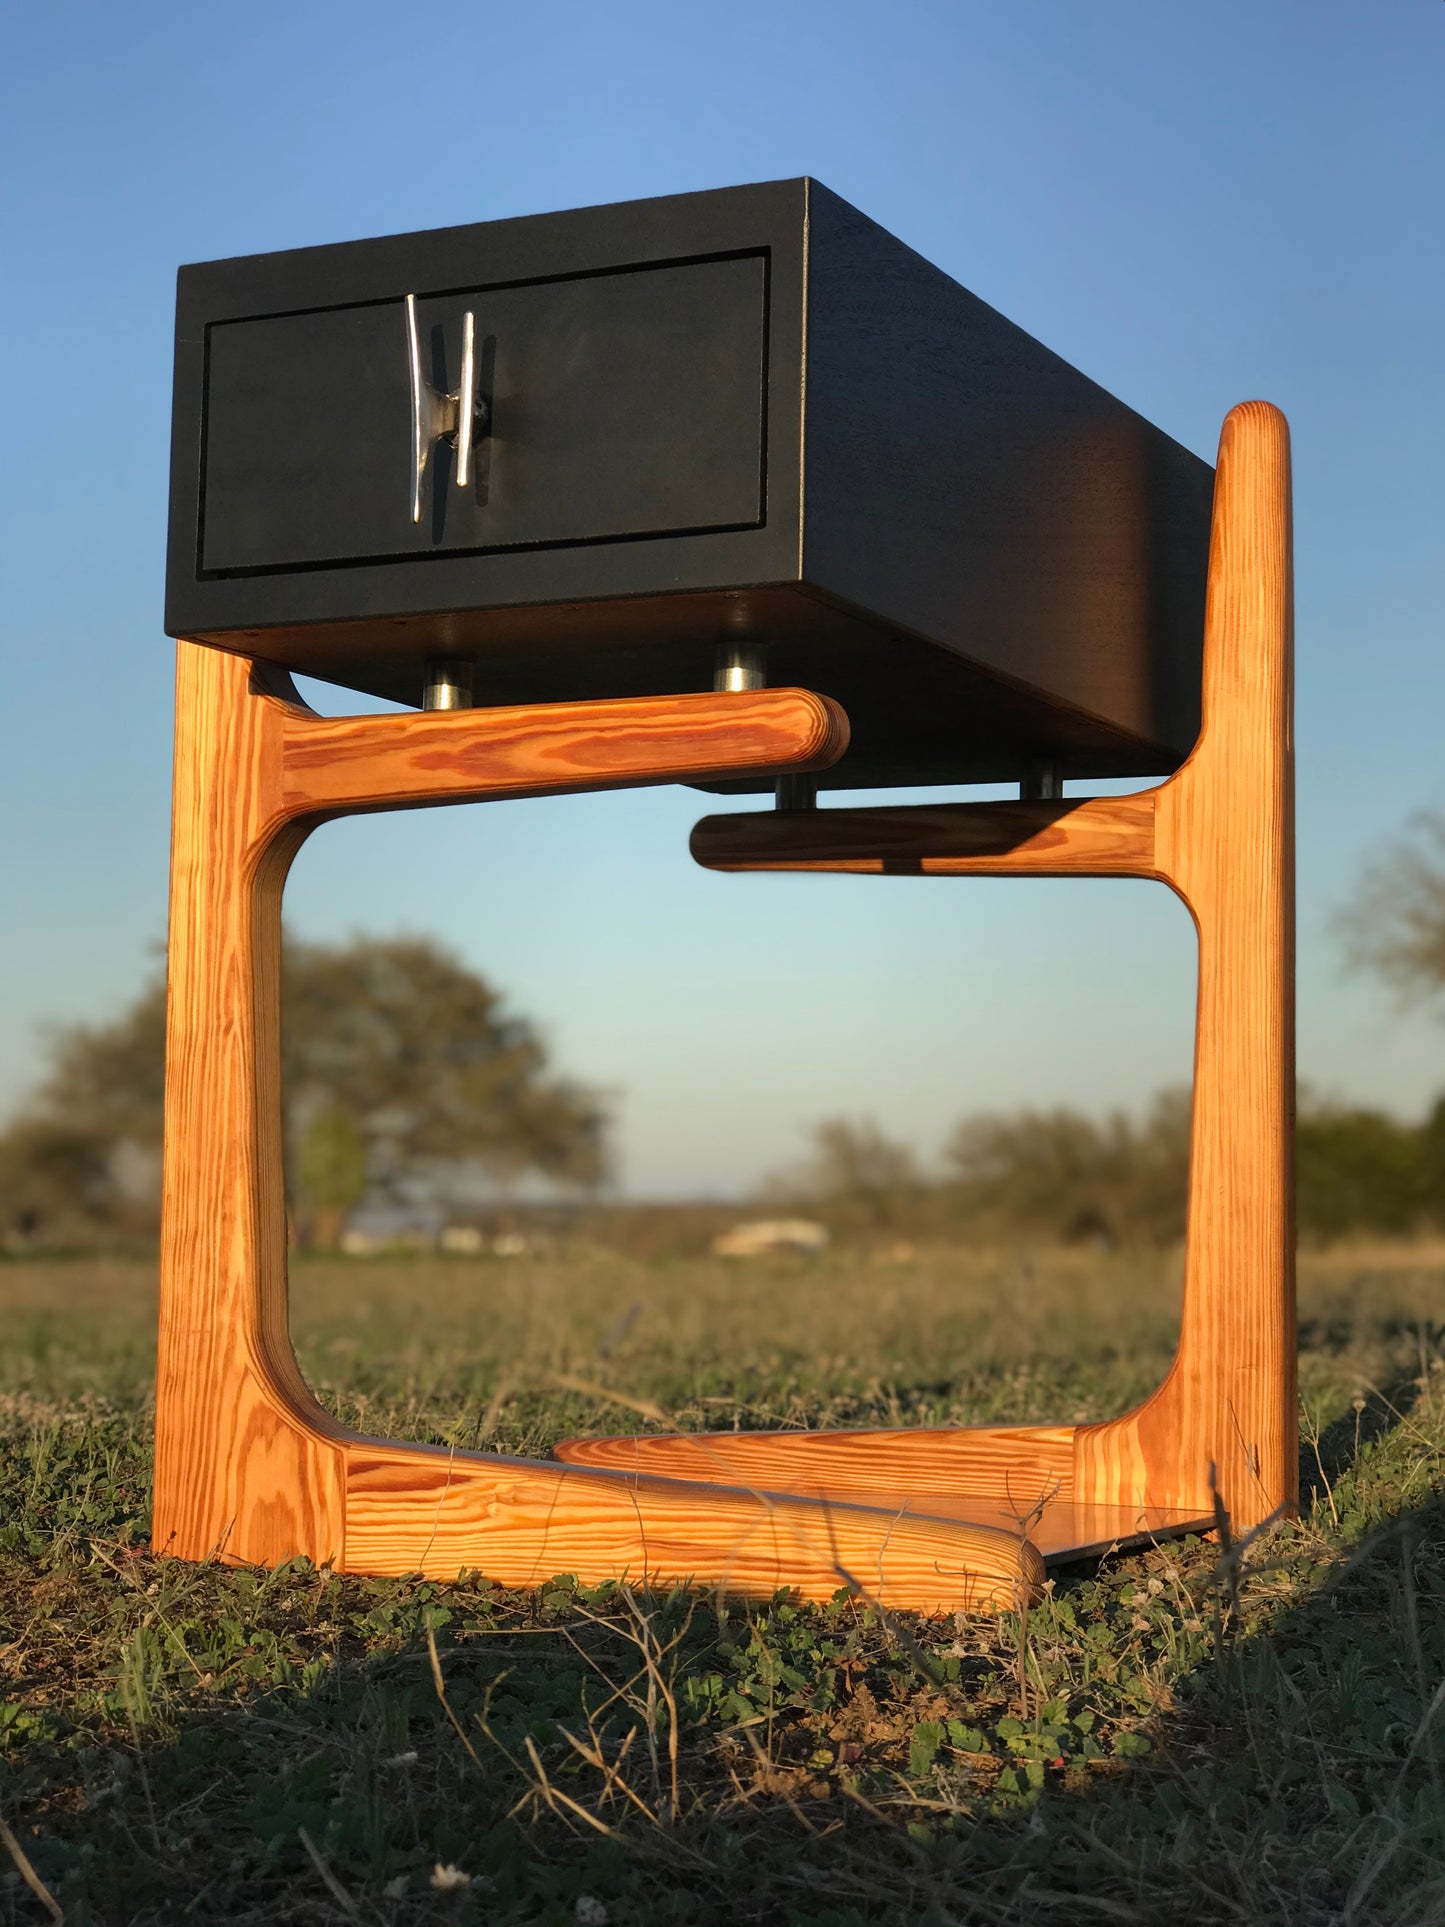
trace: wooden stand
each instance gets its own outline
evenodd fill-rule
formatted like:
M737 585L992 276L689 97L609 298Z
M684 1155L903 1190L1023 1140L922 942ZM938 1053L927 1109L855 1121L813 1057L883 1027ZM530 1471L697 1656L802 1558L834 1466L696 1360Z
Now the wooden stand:
M308 832L327 818L361 811L827 767L847 745L847 719L829 700L794 690L339 719L320 719L301 704L286 679L208 647L179 643L169 959L165 1169L153 1545L162 1553L273 1565L298 1553L348 1572L450 1576L477 1567L499 1582L524 1586L567 1571L590 1583L621 1574L668 1584L696 1578L754 1594L790 1585L815 1598L850 1582L899 1606L1008 1603L1042 1577L1038 1556L1017 1534L853 1506L366 1438L337 1423L313 1398L296 1365L288 1334L279 1051L280 900L287 868Z
M828 700L796 690L328 720L305 709L284 679L205 646L179 643L154 1541L157 1551L270 1565L300 1553L352 1573L453 1575L470 1568L514 1586L570 1571L589 1584L613 1576L825 1597L844 1585L893 1607L1001 1609L1025 1600L1042 1581L1045 1559L1208 1519L1210 1466L1239 1526L1294 1502L1289 516L1287 434L1276 411L1250 403L1226 422L1218 476L1207 626L1204 734L1190 763L1159 790L1114 801L722 817L698 826L694 853L713 867L971 873L1150 875L1170 882L1190 904L1200 931L1200 994L1186 1299L1180 1355L1164 1387L1135 1413L1106 1426L570 1441L554 1463L367 1439L334 1421L304 1384L288 1340L279 1057L280 897L291 858L314 825L353 812L825 767L843 752L847 723Z
M1189 906L1199 934L1199 976L1184 1302L1179 1352L1163 1385L1137 1410L1105 1424L1051 1427L700 1435L566 1441L557 1451L568 1462L705 1480L738 1479L769 1489L999 1524L1033 1514L1027 1536L1050 1564L1134 1538L1212 1525L1216 1489L1237 1531L1298 1506L1294 1267L1292 600L1288 427L1267 403L1236 407L1224 423L1217 469L1204 649L1203 726L1195 752L1169 782L1125 798L714 816L696 826L692 846L697 861L716 870L842 871L878 875L1136 876L1167 882Z

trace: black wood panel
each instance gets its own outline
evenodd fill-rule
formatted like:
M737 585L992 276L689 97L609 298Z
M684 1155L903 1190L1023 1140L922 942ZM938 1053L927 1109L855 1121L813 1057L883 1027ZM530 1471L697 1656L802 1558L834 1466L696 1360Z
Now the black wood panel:
M475 314L486 417L469 488L455 486L451 449L439 444L429 466L421 522L411 522L410 400L404 305L399 300L213 324L209 337L202 565L206 574L241 574L295 567L759 525L762 521L765 304L765 260L755 256L423 298L416 305L428 377L444 393L459 381L463 312Z
M1149 741L1187 752L1199 730L1199 675L1212 471L1125 405L828 190L811 184L807 356L807 479L803 574L815 586L960 652L975 663L1098 714Z
M840 697L853 720L853 744L833 783L995 780L1044 755L1075 776L1166 774L1195 738L1212 471L1208 466L826 189L798 180L201 265L180 273L166 627L359 689L416 701L429 654L472 656L482 700L523 701L707 687L719 644L766 641L775 675ZM421 525L409 523L408 414L402 296L414 292L436 387L455 385L461 313L474 310L493 416L471 491L452 488L449 452L438 452Z
M424 658L445 642L444 629L454 613L532 604L565 605L627 595L715 589L796 578L799 545L800 390L806 182L790 181L204 263L179 270L165 626L168 633L208 639L315 624L370 623L395 617L408 627L408 694L419 697ZM764 437L765 519L749 530L439 555L423 570L405 559L284 568L233 577L204 571L200 549L203 470L211 458L203 436L207 336L221 323L372 303L398 303L407 291L430 298L726 257L762 254L768 263ZM352 687L382 694L366 649L357 648L346 677Z

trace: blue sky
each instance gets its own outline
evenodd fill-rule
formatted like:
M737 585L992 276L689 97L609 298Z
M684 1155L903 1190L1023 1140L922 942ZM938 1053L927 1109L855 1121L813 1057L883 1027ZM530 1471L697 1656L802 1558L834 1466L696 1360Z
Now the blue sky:
M1419 808L1445 805L1441 520L1445 5L1427 0L1378 7L1278 0L1196 7L1054 0L993 4L474 5L21 5L0 3L0 262L0 1110L19 1102L39 1067L44 1023L111 1015L143 982L164 925L172 651L160 631L174 269L186 261L811 172L1198 452L1210 457L1227 406L1260 394L1286 409L1295 435L1299 637L1300 1055L1303 1074L1334 1092L1414 1114L1445 1085L1445 1032L1342 975L1329 918L1373 853ZM632 1192L734 1191L799 1152L806 1123L830 1112L868 1113L928 1151L963 1112L1024 1102L1129 1107L1189 1073L1193 941L1183 909L1150 885L707 877L688 865L685 833L705 800L676 790L363 820L325 829L301 855L287 899L292 927L313 939L401 929L438 932L543 1024L562 1067L616 1091L624 1180Z

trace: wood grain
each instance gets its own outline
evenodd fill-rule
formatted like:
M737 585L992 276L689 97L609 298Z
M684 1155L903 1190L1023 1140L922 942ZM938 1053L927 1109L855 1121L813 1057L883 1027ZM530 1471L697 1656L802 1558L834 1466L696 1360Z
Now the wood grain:
M802 689L769 690L397 715L371 719L363 729L355 718L323 719L291 711L282 724L282 806L290 813L337 808L355 812L667 783L725 780L733 775L806 771L827 767L841 756L848 743L848 721L838 704Z
M1025 1536L1046 1564L1066 1562L1106 1548L1210 1529L1211 1509L1089 1502L1075 1498L1076 1432L1069 1426L656 1435L567 1439L553 1449L564 1463L627 1471L640 1476L722 1482L733 1481L827 1504L893 1508L906 1518L951 1519Z
M821 1601L848 1585L883 1605L925 1612L1010 1609L1033 1595L1043 1578L1042 1557L1017 1527L909 1513L887 1498L878 1505L768 1493L721 1483L672 1480L491 1455L471 1455L371 1441L354 1445L347 1454L347 1570L375 1573L422 1572L445 1578L477 1566L500 1583L525 1587L566 1571L590 1584L625 1574L663 1584L692 1583L758 1596L787 1587L799 1597Z
M193 1559L216 1555L273 1563L299 1549L336 1559L342 1552L344 1508L340 1429L311 1398L296 1368L286 1327L285 1227L279 1122L279 901L287 863L299 841L273 807L274 722L267 703L249 698L245 663L181 643L178 666L168 977L167 1054L153 1544Z
M923 1502L945 1494L1001 1500L1027 1513L1044 1494L1070 1499L1073 1495L1074 1426L1001 1428L971 1427L684 1434L566 1439L554 1448L557 1457L569 1463L611 1467L663 1477L741 1481L776 1491L860 1488L893 1492L897 1498Z
M1230 413L1221 441L1204 646L1204 725L1193 756L1168 784L1130 799L718 818L698 827L697 854L715 867L845 869L872 873L1134 875L1166 880L1188 903L1199 929L1200 967L1185 1299L1178 1358L1163 1386L1135 1412L1097 1426L569 1442L561 1464L451 1453L363 1438L332 1421L300 1380L287 1333L278 1038L279 904L289 861L312 826L348 811L816 767L842 752L847 723L826 700L794 690L415 717L319 718L264 685L239 657L179 644L155 1526L158 1550L272 1564L297 1552L354 1572L481 1570L517 1585L566 1569L592 1579L618 1572L822 1598L847 1582L894 1606L1009 1606L1042 1583L1041 1548L1059 1558L1130 1532L1177 1531L1209 1514L1213 1479L1239 1528L1296 1504L1292 1146L1293 1117L1292 634L1288 435L1278 411L1254 402Z
M1119 1546L1211 1529L1211 1510L1084 1502L1073 1498L1074 1427L1001 1429L961 1428L892 1433L716 1434L570 1439L557 1444L554 1455L566 1463L708 1482L738 1480L793 1498L890 1510L903 1518L959 1521L1024 1536L1047 1566Z
M165 1158L153 1539L157 1549L192 1558L215 1556L273 1564L295 1553L346 1565L349 1434L314 1401L297 1368L288 1335L279 1041L280 902L287 869L315 824L352 809L593 789L766 767L778 771L812 767L843 751L847 720L827 699L787 690L413 717L318 718L241 658L182 641L178 650L169 955Z
M1231 411L1220 442L1205 624L1203 722L1196 751L1174 779L1158 791L1157 852L1160 868L1193 911L1199 939L1194 1098L1183 1313L1178 1356L1162 1388L1134 1414L1080 1432L1078 1484L1093 1496L1189 1505L1208 1500L1211 1465L1235 1525L1245 1527L1298 1504L1294 1183L1294 1009L1293 606L1289 440L1283 415L1257 401Z
M887 875L966 875L1101 876L1154 874L1155 796L1149 792L1115 798L736 813L703 818L693 829L690 848L696 862L719 871L804 870Z
M1214 1480L1237 1528L1298 1507L1293 1145L1294 1115L1293 628L1289 443L1285 418L1266 402L1233 409L1220 436L1204 636L1202 731L1191 757L1168 783L1128 798L713 816L696 826L692 848L698 861L714 869L832 871L872 874L1132 875L1167 882L1189 906L1199 935L1199 976L1184 1302L1178 1356L1162 1387L1136 1411L1075 1433L1072 1496L1077 1503L1207 1512ZM818 1450L834 1490L867 1489L875 1452L865 1436L837 1434L834 1447L798 1448L782 1440L758 1452L792 1457L801 1478ZM911 1493L925 1489L940 1446L922 1434L889 1446L889 1482ZM657 1464L650 1438L637 1464Z
M305 834L326 817L352 810L586 789L759 769L809 769L842 753L848 728L836 704L790 690L414 717L316 718L239 659L183 642L179 649L168 1036L167 1122L154 1545L175 1555L274 1564L297 1553L351 1572L452 1574L467 1567L519 1586L568 1570L591 1581L618 1573L823 1599L849 1583L886 1605L929 1611L1010 1607L1042 1582L1042 1561L1017 1531L953 1520L900 1518L898 1508L794 1498L368 1440L338 1424L313 1400L296 1367L287 1329L279 1067L279 912L286 871Z

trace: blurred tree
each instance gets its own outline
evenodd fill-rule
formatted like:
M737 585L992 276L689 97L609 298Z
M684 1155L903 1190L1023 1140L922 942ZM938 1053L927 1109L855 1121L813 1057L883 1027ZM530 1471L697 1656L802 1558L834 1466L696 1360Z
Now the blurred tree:
M1350 1228L1392 1232L1445 1223L1445 1099L1440 1099L1422 1127L1409 1126L1380 1113L1303 1102L1297 1133L1300 1228L1328 1236ZM1335 917L1348 965L1377 974L1405 1005L1436 1005L1445 993L1445 812L1423 811L1411 818L1405 830L1371 859L1351 900Z
M1350 964L1376 972L1407 1002L1430 1002L1445 992L1445 814L1424 811L1413 818L1406 832L1372 860L1350 904L1338 915L1337 923Z
M367 1189L396 1203L446 1197L468 1165L510 1182L530 1171L588 1190L607 1177L607 1114L597 1095L565 1079L548 1077L546 1049L532 1024L505 1011L499 993L435 942L425 938L357 939L343 946L289 945L283 963L283 1086L287 1094L288 1176L299 1207L321 1202L308 1192L299 1154L322 1119L330 1119L332 1174L341 1151L337 1121L345 1121L364 1147Z
M1129 1220L1136 1232L1161 1245L1182 1239L1185 1229L1192 1120L1192 1089L1170 1088L1157 1094L1141 1126L1135 1128L1136 1160L1129 1195Z
M295 1161L295 1196L298 1210L306 1215L310 1242L323 1250L337 1247L348 1213L361 1201L367 1191L368 1173L367 1146L353 1120L342 1112L330 1111L315 1118L300 1139Z
M164 981L153 981L118 1019L105 1026L76 1025L53 1031L49 1039L50 1072L37 1095L36 1115L62 1123L67 1130L87 1132L109 1146L128 1142L159 1154L163 1124L166 1009Z
M767 1182L766 1195L779 1201L821 1211L838 1230L861 1232L905 1232L917 1229L919 1209L926 1192L914 1154L907 1146L888 1138L872 1120L853 1121L839 1117L822 1121L809 1131L813 1155L800 1166Z
M961 1121L944 1149L953 1216L983 1228L1022 1230L1074 1242L1089 1238L1113 1244L1139 1235L1164 1243L1182 1235L1186 1197L1190 1104L1188 1092L1166 1092L1156 1099L1149 1116L1139 1126L1120 1112L1098 1121L1071 1110L981 1115Z
M1425 1122L1422 1132L1422 1174L1427 1214L1437 1225L1445 1222L1445 1096L1437 1100Z
M445 1201L479 1169L509 1182L530 1171L588 1190L607 1177L607 1113L597 1094L548 1072L546 1047L530 1022L505 1011L499 993L432 940L357 938L342 946L287 944L283 959L283 1078L288 1191L300 1220L322 1240L334 1240L348 1211L368 1192L399 1202ZM5 1227L49 1234L60 1218L82 1217L93 1226L134 1225L147 1171L152 1179L138 1219L154 1224L163 1099L165 987L155 982L111 1025L71 1027L54 1036L49 1075L25 1114L0 1135L0 1209Z
M0 1233L60 1242L96 1236L146 1238L155 1232L162 1118L165 1009L163 986L152 984L120 1019L108 1026L76 1026L56 1031L49 1040L51 1071L30 1107L0 1133Z
M1374 1111L1306 1102L1297 1123L1297 1188L1299 1227L1304 1235L1327 1239L1358 1231L1403 1235L1417 1231L1425 1220L1439 1216L1445 1197L1439 1188L1441 1154L1445 1147L1445 1105L1437 1104L1432 1119L1422 1128Z
M47 1117L22 1117L0 1135L0 1232L24 1241L43 1235L50 1244L87 1240L101 1226L111 1235L131 1233L144 1236L153 1228L154 1211L145 1198L131 1198L113 1167L113 1145L102 1133Z
M1141 1125L1118 1113L1100 1122L1070 1110L979 1115L959 1122L945 1146L941 1178L926 1177L912 1149L885 1136L874 1123L832 1118L812 1128L814 1155L808 1162L767 1182L765 1197L814 1210L841 1233L955 1234L1114 1242L1142 1238L1165 1244L1183 1236L1191 1106L1187 1090L1161 1093Z

